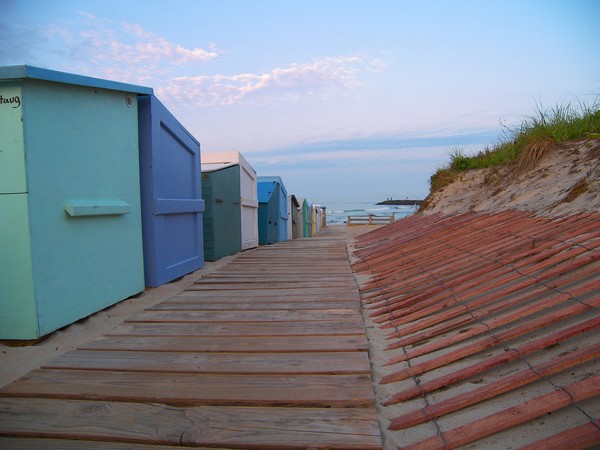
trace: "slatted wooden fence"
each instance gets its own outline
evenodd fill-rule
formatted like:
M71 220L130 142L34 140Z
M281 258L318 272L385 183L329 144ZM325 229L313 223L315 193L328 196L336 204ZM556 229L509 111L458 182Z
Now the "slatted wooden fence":
M394 216L376 216L370 215L366 216L352 215L347 218L347 226L358 225L384 225L394 223Z

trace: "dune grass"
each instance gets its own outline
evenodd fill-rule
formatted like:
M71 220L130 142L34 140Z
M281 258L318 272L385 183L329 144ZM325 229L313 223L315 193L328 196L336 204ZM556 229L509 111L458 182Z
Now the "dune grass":
M526 117L520 125L514 129L504 127L498 143L493 148L488 147L474 155L467 155L461 148L454 148L449 156L450 160L448 164L438 169L430 178L430 187L432 193L448 184L462 172L474 169L490 168L508 164L515 164L515 173L521 173L530 169L539 161L554 143L587 138L600 138L600 97L590 105L581 103L568 103L549 109L544 109L541 104L536 106L533 115Z

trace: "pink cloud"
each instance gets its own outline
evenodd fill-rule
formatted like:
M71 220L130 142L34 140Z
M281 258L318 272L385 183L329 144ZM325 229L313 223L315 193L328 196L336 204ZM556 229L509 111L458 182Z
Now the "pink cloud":
M276 68L266 73L255 74L247 73L232 75L188 76L172 78L167 86L156 88L158 95L165 98L170 98L179 102L190 103L198 106L215 105L227 105L245 102L268 102L274 100L294 100L302 96L318 94L322 96L334 91L346 91L360 86L359 73L363 70L367 70L370 62L358 56L343 56L319 59L308 63L294 63L284 68Z
M90 43L94 50L93 58L122 62L148 63L157 64L162 63L180 65L198 62L203 64L219 57L219 50L212 44L208 50L199 47L187 48L182 45L170 41L155 33L144 30L140 25L124 23L115 28L107 28L101 26L97 29L81 32L82 37Z

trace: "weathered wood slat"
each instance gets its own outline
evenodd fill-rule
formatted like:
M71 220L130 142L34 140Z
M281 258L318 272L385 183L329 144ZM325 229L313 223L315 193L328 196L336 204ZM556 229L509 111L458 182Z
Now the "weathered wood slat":
M365 375L256 375L159 373L39 369L0 390L0 397L20 397L57 398L136 402L154 402L180 406L218 405L225 406L289 406L312 407L372 407L374 400L370 377Z
M593 318L576 324L527 343L516 347L512 347L510 351L503 352L495 356L488 358L469 366L422 383L419 385L397 393L383 403L385 406L402 402L423 394L425 394L447 386L506 363L510 362L534 352L551 346L599 327L600 325L600 317Z
M325 280L318 278L313 280L307 279L300 281L287 281L269 277L263 279L259 279L252 282L246 280L234 282L229 280L216 282L212 280L202 280L193 284L197 288L201 287L204 290L247 290L251 292L256 289L262 289L266 288L273 289L307 289L310 293L310 290L320 288L327 288L333 290L336 288L348 289L348 284L352 281L350 277L346 279Z
M312 336L337 335L351 335L364 334L364 325L362 320L354 318L338 321L325 322L321 321L309 322L270 322L248 323L135 323L124 324L110 331L106 335L132 335L145 336L149 335L162 336L283 336L299 335Z
M272 264L262 264L253 262L249 262L241 264L236 264L236 269L251 274L260 274L258 275L272 274L276 276L283 275L296 275L301 274L309 278L318 278L322 273L335 274L351 274L350 268L334 268L316 265L313 261L307 261L294 265L285 264L287 265L284 267L278 267L274 266L275 262Z
M416 425L486 400L540 379L544 376L548 376L590 360L600 357L600 342L583 348L566 355L506 377L473 390L434 404L428 405L421 409L409 412L392 420L389 426L389 430L398 430Z
M290 289L275 288L271 289L267 286L263 286L260 288L252 289L250 292L252 296L259 297L265 295L276 293L277 296L284 297L294 295L306 296L309 295L318 297L323 294L333 294L341 296L355 292L353 289L345 288L334 289L327 287L301 288L288 288ZM193 285L188 288L188 291L197 291L211 293L219 293L223 295L236 292L248 295L248 290L242 289L223 288L219 289L211 287L205 287L201 285Z
M403 380L413 375L417 375L436 368L475 354L488 348L495 347L502 343L507 342L518 337L523 336L545 326L556 323L586 311L593 307L600 306L600 297L592 298L586 303L572 302L572 305L553 312L502 332L485 338L447 353L442 356L424 362L413 366L400 372L388 375L382 378L381 383L385 384L390 382Z
M408 359L415 358L445 347L448 347L460 341L484 334L508 324L518 323L526 317L530 317L535 313L548 310L552 307L565 302L572 298L586 294L600 287L600 280L573 289L570 293L560 293L556 295L547 295L539 300L530 303L523 307L512 310L510 313L498 315L485 321L481 320L480 323L463 332L439 339L433 341L406 351L405 355L401 355L390 360L389 364L394 364Z
M256 284L267 283L271 281L290 282L301 282L305 284L309 283L313 280L307 280L306 276L293 274L279 275L269 273L265 274L255 274L241 273L237 271L233 272L220 271L212 274L203 276L200 282L213 283L251 283ZM330 274L324 273L317 279L321 283L335 282L339 283L344 282L353 282L354 278L352 274Z
M275 374L370 374L367 352L309 353L260 353L256 354L238 353L188 353L82 350L75 350L68 352L43 366L45 368L130 371L189 373Z
M22 398L4 398L0 403L0 435L42 438L75 439L115 442L183 446L214 446L259 449L291 449L310 448L355 449L365 450L381 448L377 418L373 408L309 408L225 407L211 406L186 408L151 404Z
M443 438L438 435L404 448L414 449L454 448L474 442L485 437L529 421L544 414L560 409L572 404L600 395L600 375L569 385L562 389L554 391L548 394L542 395L523 403L471 422L443 433Z
M253 292L251 297L243 291L222 291L218 292L214 291L187 290L172 298L182 299L180 298L203 299L218 302L235 302L256 300L262 302L297 301L315 302L316 301L326 301L353 300L359 302L359 293L355 290L337 290L329 292L321 293L317 296L307 296L306 293L281 293L277 290L267 291L257 294Z
M539 450L590 449L596 447L600 441L600 418L592 422L569 429L562 432L537 441L529 445L520 448L520 450Z
M145 444L123 443L92 441L36 438L20 438L4 437L0 436L0 448L7 450L30 450L34 449L55 450L173 450L172 446ZM219 448L198 447L194 447L195 450L219 450ZM220 450L227 450L221 447Z
M84 350L124 350L145 351L198 352L273 353L316 352L335 352L368 351L368 342L364 335L341 336L335 335L326 335L324 336L288 336L284 339L278 336L262 336L258 337L250 336L141 336L101 336L79 347Z
M346 301L342 300L336 301L302 301L290 302L286 301L270 302L255 301L255 299L248 299L244 302L240 301L236 302L232 301L219 303L214 301L193 299L177 297L145 309L149 311L172 310L177 310L184 311L188 310L205 311L237 311L260 310L313 310L346 309L360 311L360 305L355 301Z
M521 304L547 290L546 286L538 286L532 289L525 289L519 293L508 296L501 302L495 302L482 308L472 309L445 321L438 325L425 329L421 332L417 332L404 337L399 336L400 333L394 332L394 342L386 347L387 350L401 348L421 341L425 341L461 326L469 325L494 314L499 313L512 307Z
M402 318L394 320L385 325L386 328L393 328L402 326L397 332L408 334L443 322L443 318L446 317L449 319L458 315L463 314L468 305L459 306L458 308L448 308L448 311L444 310L445 307L454 304L459 303L459 299L451 296L446 302L442 302L430 308L425 308L417 313L409 314ZM586 289L590 290L598 288L598 282L592 281ZM561 298L569 298L569 294L565 294L561 297L553 296L553 301L561 302ZM536 311L536 306L532 305L530 308L532 313ZM531 283L540 281L534 278L530 278ZM488 289L495 289L499 286L487 286ZM476 298L474 304L476 305L481 302Z
M249 310L223 311L170 311L166 310L156 311L147 309L146 311L134 315L127 319L126 322L187 322L194 323L207 322L211 323L222 322L232 323L247 322L313 322L319 320L326 322L361 317L359 311L348 309L322 310L265 310L253 311Z

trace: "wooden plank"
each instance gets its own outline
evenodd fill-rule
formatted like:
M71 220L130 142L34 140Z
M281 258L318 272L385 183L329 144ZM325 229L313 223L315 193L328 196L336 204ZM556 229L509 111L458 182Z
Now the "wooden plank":
M304 275L292 274L281 275L271 274L250 274L237 271L233 272L228 272L223 270L221 271L206 275L201 278L201 282L206 283L229 283L233 284L240 283L246 283L263 284L272 281L298 282L302 282L306 284L311 282ZM323 273L318 279L319 282L326 283L333 282L337 283L342 282L354 283L354 276L351 274L331 274Z
M85 350L74 350L66 353L42 367L45 368L130 371L183 373L280 374L360 374L371 373L367 352L301 353L282 354L260 353L253 354L243 353L186 353L152 352Z
M4 437L0 436L0 447L4 450L30 450L34 449L55 450L173 450L173 446L147 444L121 443L93 441L56 439L32 438L22 438ZM228 450L221 447L217 448L201 447L193 447L197 450Z
M228 265L228 269L233 270L238 269L245 266L251 271L268 267L276 273L281 273L292 268L304 269L313 271L317 268L323 268L327 274L332 274L347 273L345 264L347 259L345 252L337 252L333 249L325 247L301 254L296 248L291 251L284 251L277 254L268 254L264 252L251 258L244 255L234 260Z
M185 408L152 404L22 398L2 398L0 402L0 435L42 438L50 438L183 446L218 446L230 448L267 449L292 449L321 448L365 450L382 448L377 418L373 408L303 408L231 407L207 406Z
M360 310L360 304L355 301L310 301L310 300L294 302L257 302L250 299L244 302L228 302L220 303L212 301L188 299L184 298L174 298L169 300L145 309L147 311L159 311L163 310L178 311L241 311L255 310L264 311L289 310L325 310L344 309L354 311L358 313Z
M389 430L398 430L410 427L442 416L497 396L561 371L596 358L600 357L600 342L556 358L550 361L505 377L475 389L437 403L428 405L418 410L411 411L393 419L389 426Z
M299 295L305 297L308 295L318 297L324 294L332 294L340 296L351 295L356 291L350 288L332 288L326 287L304 288L291 288L287 289L277 288L271 289L267 286L263 286L262 288L252 289L251 292L252 296L259 297L271 294L274 294L280 297ZM186 291L198 291L223 295L227 295L233 293L249 294L248 290L227 288L219 289L214 289L200 285L196 285L190 286Z
M331 310L261 310L257 311L247 310L225 311L159 311L147 310L132 316L125 321L129 323L132 322L207 322L211 323L222 322L234 323L245 322L313 322L319 320L324 322L331 321L345 320L351 318L361 317L359 311L348 309L333 309Z
M542 395L520 404L471 422L443 433L443 438L438 435L404 448L409 449L416 449L439 448L441 444L443 448L454 448L469 444L485 437L527 422L545 414L561 409L569 405L600 395L600 376L595 376L554 391L548 394Z
M344 251L337 252L330 247L326 247L303 253L294 248L292 251L281 251L279 254L262 252L262 254L251 257L244 255L232 261L228 266L228 270L234 270L244 266L251 271L268 267L275 273L281 273L291 268L307 269L314 271L316 267L326 269L326 273L331 274L346 273L345 268L347 257Z
M239 323L234 324L230 323L126 323L108 332L107 335L169 336L289 336L296 335L311 336L334 335L350 335L365 334L363 319L353 318L342 321L325 322L321 321L309 322L293 322L289 323L281 322Z
M374 396L369 375L256 375L161 373L40 369L30 373L0 390L0 397L25 397L138 402L139 403L151 402L182 406L216 405L225 406L285 406L308 407L374 407Z
M579 303L575 302L570 306L563 307L561 310L548 312L548 314L526 322L518 326L510 328L505 331L499 333L482 339L449 352L441 356L412 366L402 371L387 375L381 379L381 383L385 384L405 379L411 376L421 374L434 369L462 359L475 354L486 349L500 345L511 340L547 326L560 322L595 307L600 306L600 296L593 297L586 303Z
M555 295L547 294L538 300L525 305L525 306L511 310L510 313L500 314L483 321L462 332L443 337L405 351L405 355L400 355L390 360L389 364L395 364L399 362L418 357L432 352L436 350L450 346L467 339L488 333L494 330L507 325L511 325L516 328L513 324L518 322L527 317L531 317L535 313L550 310L550 308L565 302L572 298L576 298L584 295L590 292L594 289L600 288L600 280L598 280L573 289L568 293L559 293Z
M289 336L284 339L278 336L262 336L258 337L250 336L241 337L237 336L108 336L102 336L79 347L84 350L119 350L152 351L186 352L195 351L208 352L265 353L322 352L368 351L368 342L364 335L341 336L335 335L324 335L322 336Z
M527 301L543 292L547 292L547 287L542 285L531 288L524 289L520 292L504 297L501 302L496 301L481 308L472 308L472 303L469 304L469 312L447 320L438 325L427 328L424 331L405 336L397 332L393 333L395 338L394 342L386 347L386 350L401 348L421 341L425 341L436 337L456 328L484 319L494 314L498 314L516 305L522 304ZM488 295L495 295L495 293L491 293Z
M173 297L179 299L183 298L198 299L204 299L219 302L257 301L262 302L297 301L344 301L351 300L360 302L360 298L357 290L337 290L320 294L316 296L307 297L307 295L302 293L280 293L276 290L263 292L258 296L254 291L251 297L243 291L216 292L212 291L186 290Z
M301 274L307 277L317 278L324 273L329 275L334 274L352 274L350 267L338 267L324 266L316 264L312 261L307 260L306 262L301 262L294 266L290 265L285 266L275 267L273 263L265 264L258 262L253 262L239 263L233 262L229 264L231 268L248 274L255 273L259 274L288 275L294 275Z
M520 450L560 450L569 449L573 450L578 449L592 449L600 443L600 418L586 424L578 426L562 432L537 441L520 448Z
M276 278L266 277L263 279L255 279L251 281L246 280L234 282L228 280L224 282L217 282L210 280L202 279L194 283L194 288L201 288L207 290L247 290L251 291L257 289L306 289L309 293L312 289L321 288L331 288L329 289L342 288L347 289L352 280L349 276L345 279L325 280L321 278L310 279L301 281L294 281L282 278L278 279Z
M534 352L550 347L573 337L595 329L600 326L600 317L593 317L593 318L549 334L535 340L519 346L511 347L512 351L503 352L497 355L483 360L469 366L422 383L417 386L399 392L383 403L386 406L399 403L424 394L446 387L475 375L523 357Z

